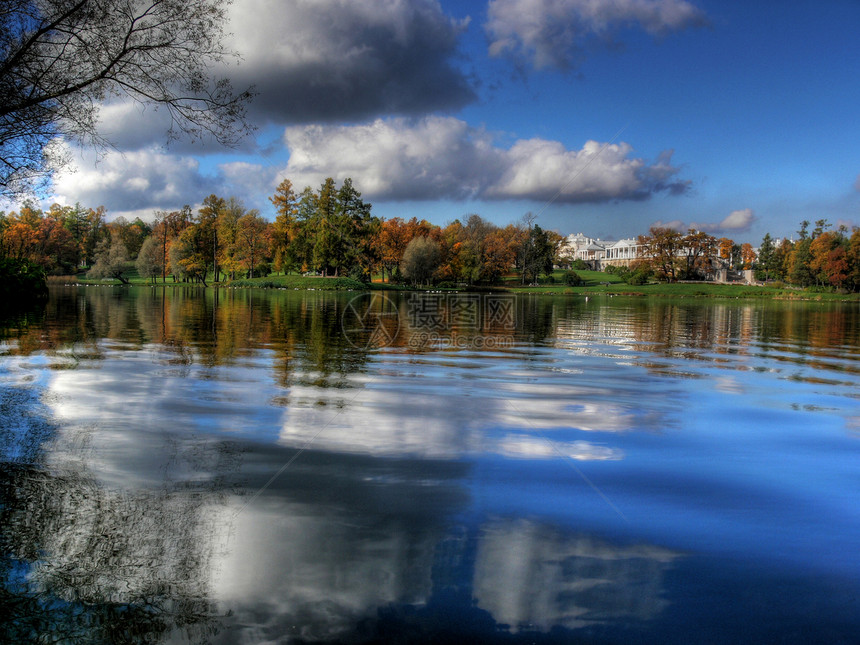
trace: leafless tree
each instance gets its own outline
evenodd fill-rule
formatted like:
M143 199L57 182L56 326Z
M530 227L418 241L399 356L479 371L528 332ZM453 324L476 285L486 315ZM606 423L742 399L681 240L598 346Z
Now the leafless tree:
M46 180L62 160L52 155L52 143L62 139L103 148L109 143L98 133L98 110L105 101L121 99L159 107L170 115L169 139L185 134L195 139L210 135L221 144L234 144L250 130L245 111L252 91L235 92L227 79L213 78L213 71L236 56L223 47L227 3L222 0L3 0L0 4L0 194L16 194Z

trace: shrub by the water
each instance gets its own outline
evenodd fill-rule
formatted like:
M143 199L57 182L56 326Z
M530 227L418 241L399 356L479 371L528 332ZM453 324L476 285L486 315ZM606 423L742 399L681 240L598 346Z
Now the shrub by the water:
M649 275L646 271L637 270L632 272L627 273L624 277L626 283L634 286L643 285L648 282Z
M39 298L47 296L47 284L45 271L42 267L28 260L17 260L9 258L0 258L0 298L6 303L23 300Z
M583 280L579 274L574 271L570 270L565 272L564 277L564 281L566 285L571 286L579 286L583 284Z

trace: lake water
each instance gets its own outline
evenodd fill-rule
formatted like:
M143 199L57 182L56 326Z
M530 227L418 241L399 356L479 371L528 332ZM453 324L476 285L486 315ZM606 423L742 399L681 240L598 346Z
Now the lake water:
M855 304L436 294L389 294L86 287L55 288L45 308L7 318L0 327L0 564L3 642L422 643L857 643L860 636L860 312Z

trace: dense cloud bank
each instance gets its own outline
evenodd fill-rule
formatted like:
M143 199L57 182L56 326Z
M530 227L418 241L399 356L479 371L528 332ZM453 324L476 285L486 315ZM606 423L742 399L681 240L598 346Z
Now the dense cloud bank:
M414 124L404 119L380 120L361 126L323 126L288 128L284 137L292 155L284 173L298 185L317 185L335 169L340 178L352 177L368 196L379 199L404 200L436 199L533 200L574 203L645 199L657 192L684 194L690 183L677 178L680 169L671 164L671 152L664 152L654 163L634 156L630 144L587 141L580 150L569 150L559 142L536 138L516 141L509 149L495 145L492 135L454 118L429 117Z
M413 115L462 107L476 98L468 80L451 62L457 51L460 35L469 23L448 17L436 0L372 0L344 2L340 0L239 0L231 9L234 46L242 55L243 63L234 74L237 85L254 85L259 94L252 108L258 117L276 123L301 123L364 119L383 114Z

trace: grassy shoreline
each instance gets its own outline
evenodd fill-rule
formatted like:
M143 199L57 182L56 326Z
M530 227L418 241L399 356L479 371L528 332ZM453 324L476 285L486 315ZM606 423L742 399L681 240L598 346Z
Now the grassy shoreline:
M783 286L765 286L742 284L687 283L651 283L643 285L629 285L615 276L600 272L579 271L584 283L573 288L562 283L562 271L538 285L522 286L512 276L498 285L480 288L441 289L434 286L433 291L496 291L515 293L547 295L614 296L684 298L763 299L787 300L860 302L860 294L795 288ZM275 275L262 278L244 279L207 285L211 287L304 290L360 291L372 290L395 291L416 291L414 287L377 282L367 285L351 278L290 275ZM111 279L97 280L74 276L56 276L48 281L53 284L109 285L119 286L121 282ZM202 286L198 284L176 282L156 283L134 276L129 276L130 286L173 287Z

